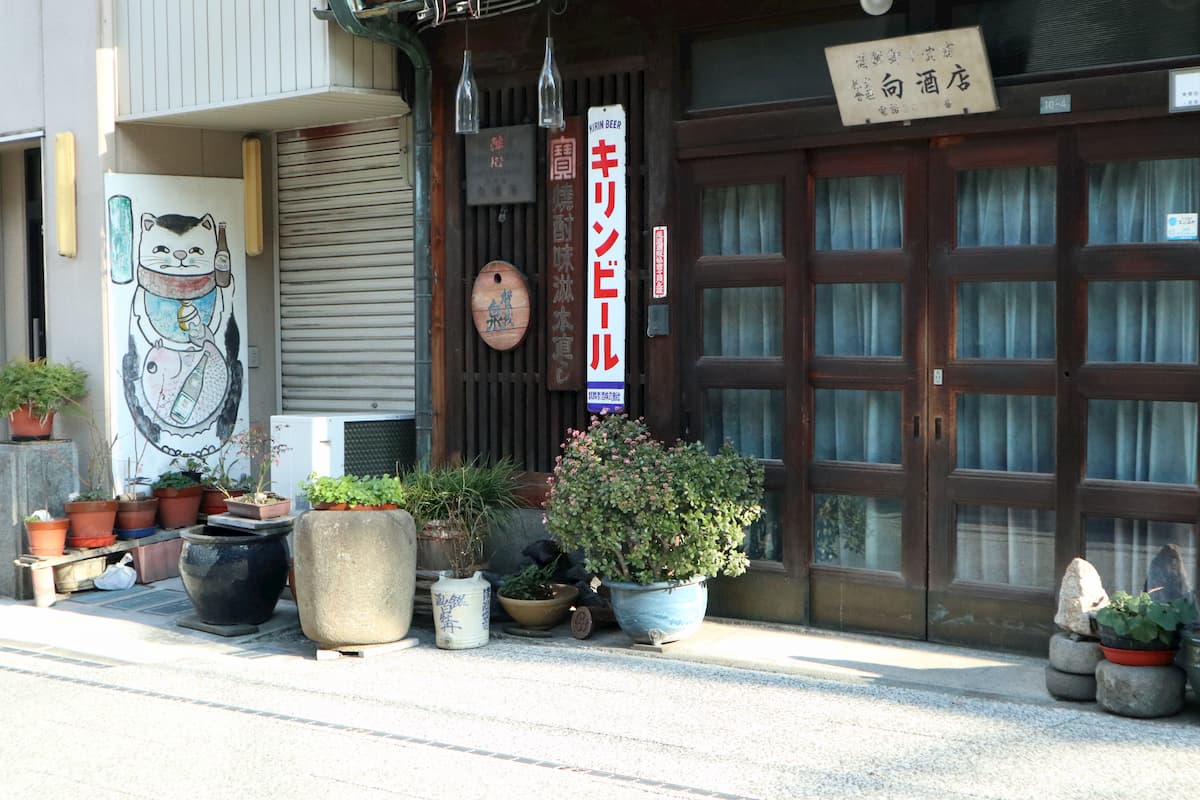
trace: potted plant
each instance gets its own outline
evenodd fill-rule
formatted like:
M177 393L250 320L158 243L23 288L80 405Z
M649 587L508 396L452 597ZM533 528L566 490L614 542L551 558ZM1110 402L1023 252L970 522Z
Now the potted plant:
M533 630L546 630L555 626L563 619L578 596L579 590L571 585L552 582L557 564L556 560L541 566L532 564L504 579L498 591L499 602L508 614L522 627Z
M117 539L114 531L119 505L114 495L112 471L112 453L116 439L109 440L92 419L89 424L91 449L87 470L78 474L82 490L64 504L64 510L70 521L68 544L73 547L98 547L110 545Z
M24 520L29 542L29 553L38 556L53 556L62 555L64 551L69 521L67 518L53 518L47 510L40 509L27 516Z
M416 533L413 518L407 511L384 507L405 496L401 482L397 477L362 478L351 475L322 476L312 473L298 487L314 508L300 515L295 527L293 588L304 634L322 648L331 650L352 645L373 645L394 642L406 636L412 621L416 570Z
M403 480L405 505L418 523L417 570L437 570L438 579L430 588L437 646L446 649L464 649L485 645L488 640L492 588L479 571L490 525L515 508L517 483L512 461L502 460L492 465L474 463L455 466L442 466L410 473Z
M1172 662L1180 640L1180 631L1198 618L1196 607L1189 598L1182 597L1166 602L1154 599L1149 591L1135 595L1118 591L1109 598L1109 604L1096 612L1095 618L1103 652L1107 660L1129 666L1167 665Z
M701 625L707 605L706 579L720 575L736 576L744 572L749 561L740 548L745 528L761 515L763 470L755 459L738 455L727 442L715 456L707 453L699 442L679 442L669 446L653 439L644 423L619 414L594 418L586 431L571 431L551 477L545 508L546 526L564 551L583 549L587 567L609 587L617 622L636 642L658 644L684 638Z
M291 500L269 491L272 464L279 464L279 457L288 449L286 445L274 442L266 425L257 422L231 437L230 442L238 454L249 461L254 471L252 481L240 495L234 495L230 488L223 492L229 513L240 516L262 520L284 516L290 512Z
M236 479L230 471L235 468L231 461L232 447L223 445L214 465L203 464L201 471L202 497L200 511L208 516L228 512L227 499L240 497L248 491L251 478L246 472Z
M357 478L349 475L335 476L319 476L314 472L299 484L299 489L314 510L346 510L356 491Z
M69 404L77 403L87 395L87 372L73 364L59 364L42 360L17 359L8 363L0 373L0 413L8 417L12 439L16 441L45 440L51 437L54 414Z
M158 500L158 514L160 527L168 529L196 525L202 493L202 486L193 479L179 471L171 471L163 472L152 485L153 494Z

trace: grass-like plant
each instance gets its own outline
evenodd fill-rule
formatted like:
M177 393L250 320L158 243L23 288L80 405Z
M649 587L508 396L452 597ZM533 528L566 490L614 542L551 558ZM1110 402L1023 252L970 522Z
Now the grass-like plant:
M449 556L456 575L464 576L470 566L481 559L490 525L507 516L516 505L516 470L512 461L505 459L490 465L475 463L452 466L442 466L410 472L403 479L404 492L403 505L414 517L419 525L435 522L446 522L448 526L465 532L465 537Z

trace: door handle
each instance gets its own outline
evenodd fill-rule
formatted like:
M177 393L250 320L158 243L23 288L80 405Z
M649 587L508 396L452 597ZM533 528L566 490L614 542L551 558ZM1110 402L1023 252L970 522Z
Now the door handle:
M913 416L913 439L919 439L920 435L920 415Z
M942 437L942 417L935 417L934 424L934 439L940 441Z

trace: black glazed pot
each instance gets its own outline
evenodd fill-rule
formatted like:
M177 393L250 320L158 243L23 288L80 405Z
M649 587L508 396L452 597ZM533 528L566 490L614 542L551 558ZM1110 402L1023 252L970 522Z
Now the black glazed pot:
M286 581L288 572L287 533L285 529L261 534L210 535L185 531L180 534L184 542L180 559L180 573L184 587L200 619L212 625L259 624L271 618Z

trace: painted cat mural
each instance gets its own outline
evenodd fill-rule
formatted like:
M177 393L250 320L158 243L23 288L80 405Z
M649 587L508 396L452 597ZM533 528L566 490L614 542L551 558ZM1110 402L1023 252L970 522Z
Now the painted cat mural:
M129 318L128 348L121 362L125 398L137 428L154 447L170 455L202 457L216 451L233 430L242 393L244 373L239 355L240 333L231 302L235 289L225 237L225 223L218 224L210 213L197 217L171 213L158 215L142 213L137 232L136 286Z

